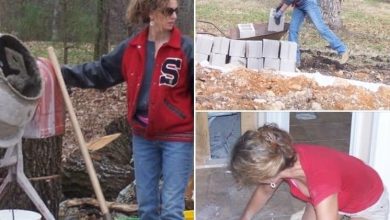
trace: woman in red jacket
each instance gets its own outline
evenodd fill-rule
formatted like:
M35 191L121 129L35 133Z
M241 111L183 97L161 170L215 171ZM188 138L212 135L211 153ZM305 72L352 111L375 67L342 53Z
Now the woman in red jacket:
M184 193L189 176L192 172L193 152L193 51L192 40L183 36L175 25L178 11L178 0L131 0L128 9L128 21L133 25L144 24L144 28L140 31L119 44L117 48L97 61L71 67L63 67L62 72L67 85L85 88L106 88L125 81L127 85L128 114L128 121L132 128L137 200L139 207L139 217L143 220L174 220L183 219L184 201ZM159 181L162 177L163 182L161 192L159 190Z
M388 195L379 176L376 171L358 159L333 149L320 146L293 144L289 134L273 125L266 125L255 131L248 131L240 137L234 148L231 163L231 169L234 176L239 182L249 184L256 184L257 186L242 216L242 220L251 219L266 203L278 186L283 182L287 182L292 195L306 203L306 207L302 220L337 220L344 215L348 216L352 219L381 220L387 220L389 209Z

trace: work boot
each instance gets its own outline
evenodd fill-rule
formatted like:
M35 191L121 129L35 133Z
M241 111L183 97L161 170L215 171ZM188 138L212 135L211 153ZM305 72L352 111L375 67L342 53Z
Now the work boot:
M347 49L342 55L341 53L340 64L344 64L348 61L349 57L349 50Z

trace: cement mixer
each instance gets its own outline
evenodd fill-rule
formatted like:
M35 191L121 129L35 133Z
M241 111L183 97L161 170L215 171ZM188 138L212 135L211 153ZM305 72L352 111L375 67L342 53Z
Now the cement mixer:
M38 100L42 93L42 81L35 61L25 46L15 36L4 34L0 34L0 148L6 148L6 152L4 156L0 161L0 167L8 167L8 173L0 187L0 199L4 194L4 190L10 182L16 181L29 197L40 212L48 220L53 220L55 219L24 174L23 167L22 138L26 124L30 121L34 114Z

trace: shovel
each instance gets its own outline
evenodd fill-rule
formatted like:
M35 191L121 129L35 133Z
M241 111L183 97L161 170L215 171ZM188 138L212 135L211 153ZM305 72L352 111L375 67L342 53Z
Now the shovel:
M110 213L108 208L98 179L86 144L79 124L73 107L68 93L66 89L65 83L61 72L59 63L53 47L49 47L48 50L49 56L54 68L59 85L62 92L65 103L74 129L79 143L80 150L85 161L86 166L88 174L100 207L104 220L112 220ZM101 148L115 139L119 136L117 133L116 135L112 135L101 138L98 140L93 142L90 146L91 150L96 150Z

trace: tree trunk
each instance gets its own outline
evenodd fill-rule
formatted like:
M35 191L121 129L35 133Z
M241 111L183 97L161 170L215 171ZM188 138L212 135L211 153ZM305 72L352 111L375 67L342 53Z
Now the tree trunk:
M58 39L58 24L57 24L59 17L59 9L60 11L59 4L59 0L53 0L53 12L52 25L52 29L51 40L53 41L57 41Z
M342 28L343 24L340 16L341 10L341 1L339 0L320 0L320 5L322 9L322 14L324 21L328 24L330 28L334 30L338 30Z
M58 218L59 204L62 198L61 187L61 164L62 142L62 136L57 136L44 139L23 139L24 172L41 198L55 218ZM39 212L31 201L21 188L20 188L15 181L7 186L4 196L0 201L0 209L25 209ZM3 178L7 175L6 169L2 169L1 176Z
M108 44L109 22L109 16L110 12L108 2L107 0L99 0L97 4L97 33L94 51L94 59L96 60L102 55L107 53L108 51Z
M178 26L184 34L192 36L194 35L193 29L194 27L194 1L180 1L179 4L179 8L180 12L178 16Z

